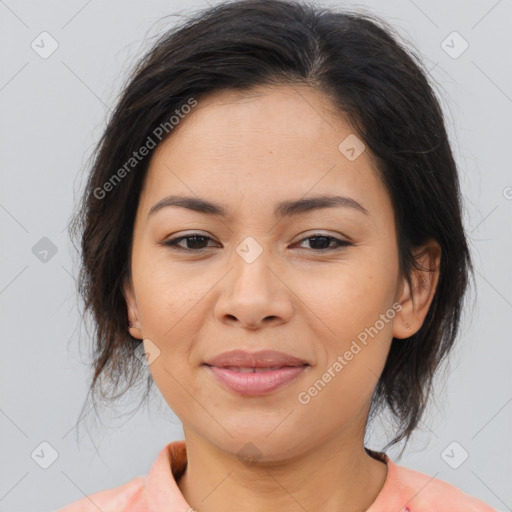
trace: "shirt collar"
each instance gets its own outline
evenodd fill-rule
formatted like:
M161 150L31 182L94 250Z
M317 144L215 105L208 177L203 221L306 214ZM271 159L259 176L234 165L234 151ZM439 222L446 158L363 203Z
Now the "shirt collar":
M148 508L148 512L187 512L192 509L183 496L177 484L177 482L185 470L187 463L186 447L184 439L167 444L161 451L146 476L146 500Z

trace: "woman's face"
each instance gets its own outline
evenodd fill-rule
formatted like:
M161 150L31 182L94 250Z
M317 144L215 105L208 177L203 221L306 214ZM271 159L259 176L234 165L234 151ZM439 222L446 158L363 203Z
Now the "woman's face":
M254 89L250 95L233 92L216 93L203 98L152 156L138 206L131 257L131 280L125 287L129 317L138 327L130 331L145 341L151 374L162 395L187 430L234 455L249 442L268 460L296 455L339 435L362 436L372 394L382 371L393 336L406 337L400 303L407 288L399 273L394 214L390 198L378 177L367 152L358 143L353 132L322 93L307 87L282 87ZM237 349L249 352L271 349L294 356L308 364L299 370L287 370L295 377L271 391L234 389L222 383L205 363L221 353ZM154 205L171 195L214 203L221 213L168 205L149 213ZM303 201L330 196L349 198L321 207ZM165 241L186 235L206 238L182 239L179 245L165 246ZM299 202L295 208L281 204Z

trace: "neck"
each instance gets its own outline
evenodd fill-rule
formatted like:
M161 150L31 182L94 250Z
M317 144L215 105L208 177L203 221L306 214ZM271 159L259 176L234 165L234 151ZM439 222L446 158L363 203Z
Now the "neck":
M190 507L202 512L237 512L243 508L244 512L258 512L272 510L283 512L302 512L306 510L321 510L325 512L364 512L373 503L384 484L387 473L386 464L371 457L365 452L362 438L355 442L353 436L338 435L299 455L276 461L259 460L255 463L243 463L237 455L220 449L195 433L184 428L187 450L187 469L177 484Z

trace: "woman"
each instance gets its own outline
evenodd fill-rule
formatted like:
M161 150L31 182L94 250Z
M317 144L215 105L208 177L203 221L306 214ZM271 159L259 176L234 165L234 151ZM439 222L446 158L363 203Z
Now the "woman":
M386 406L396 418L396 431L388 446L409 439L423 415L435 373L454 343L472 264L462 223L458 177L439 104L420 65L380 20L286 1L249 0L214 6L162 37L140 63L122 94L98 147L74 230L81 236L82 264L79 288L96 323L96 358L91 391L107 398L123 383L129 387L149 368L148 389L154 381L169 406L182 421L185 439L165 445L149 472L117 488L98 492L60 509L64 512L83 510L224 512L232 510L261 511L489 511L494 509L443 481L394 464L384 452L375 452L363 446L367 424Z

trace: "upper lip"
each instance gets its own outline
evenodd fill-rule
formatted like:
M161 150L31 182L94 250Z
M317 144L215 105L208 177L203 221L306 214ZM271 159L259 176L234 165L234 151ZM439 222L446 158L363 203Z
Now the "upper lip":
M222 353L206 361L205 364L217 367L229 367L256 368L292 366L293 367L308 365L306 361L285 353L272 350L263 350L256 352L249 352L242 350L235 350Z

